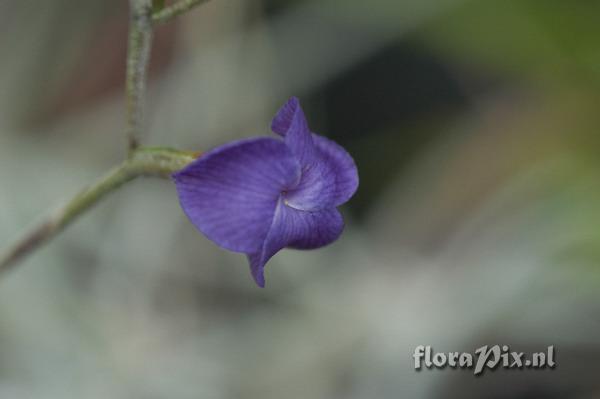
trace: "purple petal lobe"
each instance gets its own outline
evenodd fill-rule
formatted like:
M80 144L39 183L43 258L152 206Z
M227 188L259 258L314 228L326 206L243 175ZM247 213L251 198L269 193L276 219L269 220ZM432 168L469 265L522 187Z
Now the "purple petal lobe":
M300 108L299 101L297 97L291 97L278 111L272 121L271 126L272 131L284 137L291 125L295 115L297 109Z
M285 142L296 157L303 166L312 162L314 157L315 150L311 133L309 128L303 111L296 97L292 97L288 101L277 113L272 122L272 130L276 133L284 137Z
M317 149L318 157L322 163L327 164L328 169L335 177L335 188L331 191L333 206L338 206L348 201L354 194L358 188L359 180L356 164L350 154L342 147L333 141L317 134L313 134L313 141Z
M285 205L283 201L279 201L273 217L271 226L260 251L248 253L248 257L252 275L259 286L264 287L264 267L268 260L280 250L285 247L300 249L312 249L324 246L336 240L340 235L345 224L339 212L334 208L313 212L300 211Z
M211 240L221 247L234 251L247 253L261 251L266 237L270 230L281 192L296 185L300 176L300 166L286 145L279 140L267 138L255 138L235 142L217 148L202 156L180 171L173 175L182 208L193 224Z
M314 211L334 207L334 199L336 192L336 177L335 172L327 160L320 157L315 157L315 159L311 164L303 166L301 179L299 183L296 187L284 194L285 204L298 210L309 211Z
M339 211L333 208L323 210L314 212L308 212L294 211L294 218L297 231L303 232L301 234L297 234L294 240L289 243L286 247L297 249L316 249L327 245L335 241L341 234L344 228L344 221Z
M303 167L301 182L296 187L285 194L286 203L295 209L313 211L338 206L347 201L355 192L358 186L358 175L356 166L351 156L340 146L334 142L321 136L313 134L313 141L316 147L315 157L312 163Z

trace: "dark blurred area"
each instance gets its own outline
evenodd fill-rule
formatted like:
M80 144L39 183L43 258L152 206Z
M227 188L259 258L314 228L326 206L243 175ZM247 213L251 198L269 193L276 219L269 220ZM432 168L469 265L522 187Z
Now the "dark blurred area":
M357 160L361 181L357 194L343 209L348 227L338 242L319 251L282 251L267 266L267 289L257 289L249 278L245 257L218 249L192 227L181 211L170 181L140 180L113 195L0 282L0 398L499 398L594 398L599 396L600 306L600 132L600 1L470 0L324 0L264 1L214 0L157 29L153 44L144 144L203 151L235 139L266 134L273 114L289 96L299 95L313 130L342 144ZM23 229L125 156L123 87L128 11L124 1L67 0L0 2L0 241L7 244ZM555 345L557 367L538 370L498 369L477 377L469 369L414 370L412 355L417 345L430 345L440 352L468 351L494 343L532 354Z

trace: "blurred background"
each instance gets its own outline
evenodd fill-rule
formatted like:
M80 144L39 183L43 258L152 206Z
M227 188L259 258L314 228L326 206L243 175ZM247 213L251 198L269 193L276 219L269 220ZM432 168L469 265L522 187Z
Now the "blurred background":
M0 398L345 398L600 398L600 157L600 2L587 0L372 0L215 0L158 29L154 42L144 144L203 151L231 140L268 133L271 116L290 95L300 96L312 129L345 145L358 164L362 183L356 196L343 208L348 227L338 242L320 251L281 251L267 266L267 289L258 289L251 279L245 257L219 249L195 230L179 207L172 182L142 178L111 196L0 281ZM124 0L0 0L0 243L5 247L24 229L125 156L123 85L128 11ZM553 370L497 370L476 378L470 370L414 370L412 355L416 345L430 345L437 351L472 351L484 344L506 344L518 351L537 352L555 344L557 367Z

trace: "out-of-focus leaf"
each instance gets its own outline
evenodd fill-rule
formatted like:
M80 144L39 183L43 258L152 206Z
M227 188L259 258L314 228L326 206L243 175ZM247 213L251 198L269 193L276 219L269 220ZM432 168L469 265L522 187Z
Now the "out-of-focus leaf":
M567 2L558 0L544 1L524 0L496 0L492 1L469 1L452 9L446 14L431 21L423 31L423 37L436 47L464 64L482 64L491 69L507 70L513 73L558 80L593 80L596 84L600 84L600 53L598 49L598 37L600 37L600 25L597 20L600 13L600 2L590 1Z

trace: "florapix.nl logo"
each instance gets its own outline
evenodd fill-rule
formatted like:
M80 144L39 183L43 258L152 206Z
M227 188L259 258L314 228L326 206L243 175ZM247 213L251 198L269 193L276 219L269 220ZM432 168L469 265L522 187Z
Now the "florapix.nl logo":
M476 349L473 353L467 352L434 352L431 346L420 345L415 348L413 355L415 370L420 370L424 367L428 369L443 369L447 367L466 369L472 369L474 375L481 375L486 369L494 370L500 367L507 369L536 369L553 368L556 366L554 346L548 346L545 351L528 354L524 352L511 351L509 345L503 345L483 346Z

